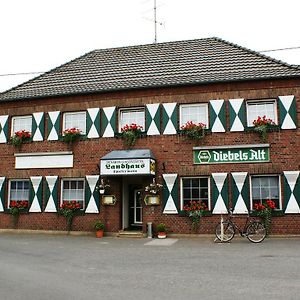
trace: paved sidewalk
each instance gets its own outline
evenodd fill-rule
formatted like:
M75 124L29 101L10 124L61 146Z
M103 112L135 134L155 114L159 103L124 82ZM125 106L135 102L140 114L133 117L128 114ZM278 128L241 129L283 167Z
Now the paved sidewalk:
M191 299L273 299L299 299L300 277L300 238L285 239L275 238L267 239L260 244L254 244L245 239L235 239L229 244L215 243L209 238L168 238L164 240L154 239L123 239L108 237L100 239L90 236L63 236L1 233L0 238L0 299L10 300L85 299L170 299L174 300Z

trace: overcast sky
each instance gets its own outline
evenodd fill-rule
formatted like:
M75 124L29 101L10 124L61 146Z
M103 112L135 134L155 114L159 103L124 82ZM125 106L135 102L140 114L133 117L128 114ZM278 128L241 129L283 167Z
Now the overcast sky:
M31 78L33 76L5 76L9 74L48 71L87 52L97 49L154 43L154 17L153 8L154 0L0 0L0 20L1 36L0 53L0 92ZM300 47L300 13L300 1L296 0L157 0L157 20L162 24L157 26L157 41L162 42L213 37L218 37L256 51L294 47ZM300 49L263 53L292 64L300 64Z

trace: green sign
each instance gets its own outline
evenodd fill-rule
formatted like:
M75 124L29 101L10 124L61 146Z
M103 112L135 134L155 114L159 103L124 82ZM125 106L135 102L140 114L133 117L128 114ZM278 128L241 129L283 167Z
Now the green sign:
M194 164L207 164L230 163L252 163L265 162L269 162L269 147L263 147L255 146L251 147L235 148L231 146L225 148L221 148L217 147L213 149L209 147L207 148L200 148L194 149Z

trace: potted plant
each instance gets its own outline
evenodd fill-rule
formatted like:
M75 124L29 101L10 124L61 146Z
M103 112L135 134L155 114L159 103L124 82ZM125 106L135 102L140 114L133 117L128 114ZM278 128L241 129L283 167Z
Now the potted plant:
M99 220L97 220L94 224L94 228L96 231L96 237L98 238L102 238L104 233L104 229L105 227L103 223Z
M267 234L268 235L270 231L272 219L272 212L276 207L275 202L272 200L267 200L263 203L258 203L254 204L254 208L257 215L257 216L261 217L263 221L266 228Z
M15 132L13 136L10 139L11 144L15 146L15 147L19 147L25 142L29 141L31 137L31 133L28 131L24 130L20 130L20 131Z
M265 115L261 118L259 115L258 118L253 121L254 129L255 131L259 133L260 136L262 141L265 142L267 139L267 132L276 127L276 125L272 119L267 119Z
M200 223L200 219L203 214L205 210L207 210L206 204L200 200L198 201L190 201L189 204L184 206L183 209L187 214L190 219L191 219L192 223L192 228L194 231L198 229Z
M200 123L193 123L192 121L188 121L187 123L181 126L181 134L186 135L187 137L187 138L195 140L200 140L204 138L205 134L205 132L206 124Z
M63 216L66 218L67 224L67 229L68 233L71 231L74 215L77 214L75 213L81 209L81 205L80 202L73 200L71 201L63 201L63 202L58 211L58 214Z
M121 128L121 136L123 140L125 145L129 147L134 146L137 138L142 135L142 133L143 127L134 123L133 123L129 125L127 124Z
M156 227L157 232L158 232L157 236L159 239L163 239L166 238L167 234L166 236L166 225L163 223L159 223Z
M74 128L69 128L63 131L62 140L67 143L72 143L80 139L82 131L80 129L73 127Z
M28 207L28 201L26 200L18 201L13 201L15 200L11 201L9 206L10 210L9 209L11 216L12 214L14 227L16 227L17 223L19 218L20 212L25 211Z

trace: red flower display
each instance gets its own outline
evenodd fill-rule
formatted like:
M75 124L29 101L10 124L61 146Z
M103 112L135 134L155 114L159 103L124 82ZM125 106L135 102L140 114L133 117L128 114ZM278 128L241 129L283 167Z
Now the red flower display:
M62 138L64 142L71 143L75 141L81 137L82 131L78 128L72 127L74 128L69 128L63 131L63 135Z
M137 123L133 123L129 125L127 124L121 128L121 135L124 141L125 145L130 147L134 145L136 141L137 137L141 135L143 128L142 126L135 124Z
M19 146L23 143L31 139L31 133L29 131L25 130L19 130L21 131L16 131L12 137L11 136L10 142L15 146Z
M266 227L267 233L268 234L270 230L272 217L272 210L276 208L275 202L272 200L266 200L263 204L259 203L254 204L254 209L257 211L257 215L263 219L265 227Z
M11 201L10 202L10 206L8 207L12 208L23 209L28 207L28 202L27 200L17 201L13 201L15 200Z
M200 201L190 201L189 205L185 205L183 208L183 210L187 212L188 217L192 220L192 227L194 230L197 229L198 226L200 222L200 218L203 214L203 212L207 210L207 207L205 203L199 200Z
M275 123L272 119L268 118L268 120L265 115L261 118L259 115L258 118L253 121L253 125L256 127L258 126L262 126L275 125Z
M185 135L189 138L191 139L198 140L202 139L205 135L205 132L206 124L202 123L193 123L192 121L188 121L187 123L181 126L181 133Z
M67 221L67 228L68 232L71 230L73 218L76 212L77 211L81 209L81 205L80 202L74 200L70 201L63 201L57 213L65 217Z

